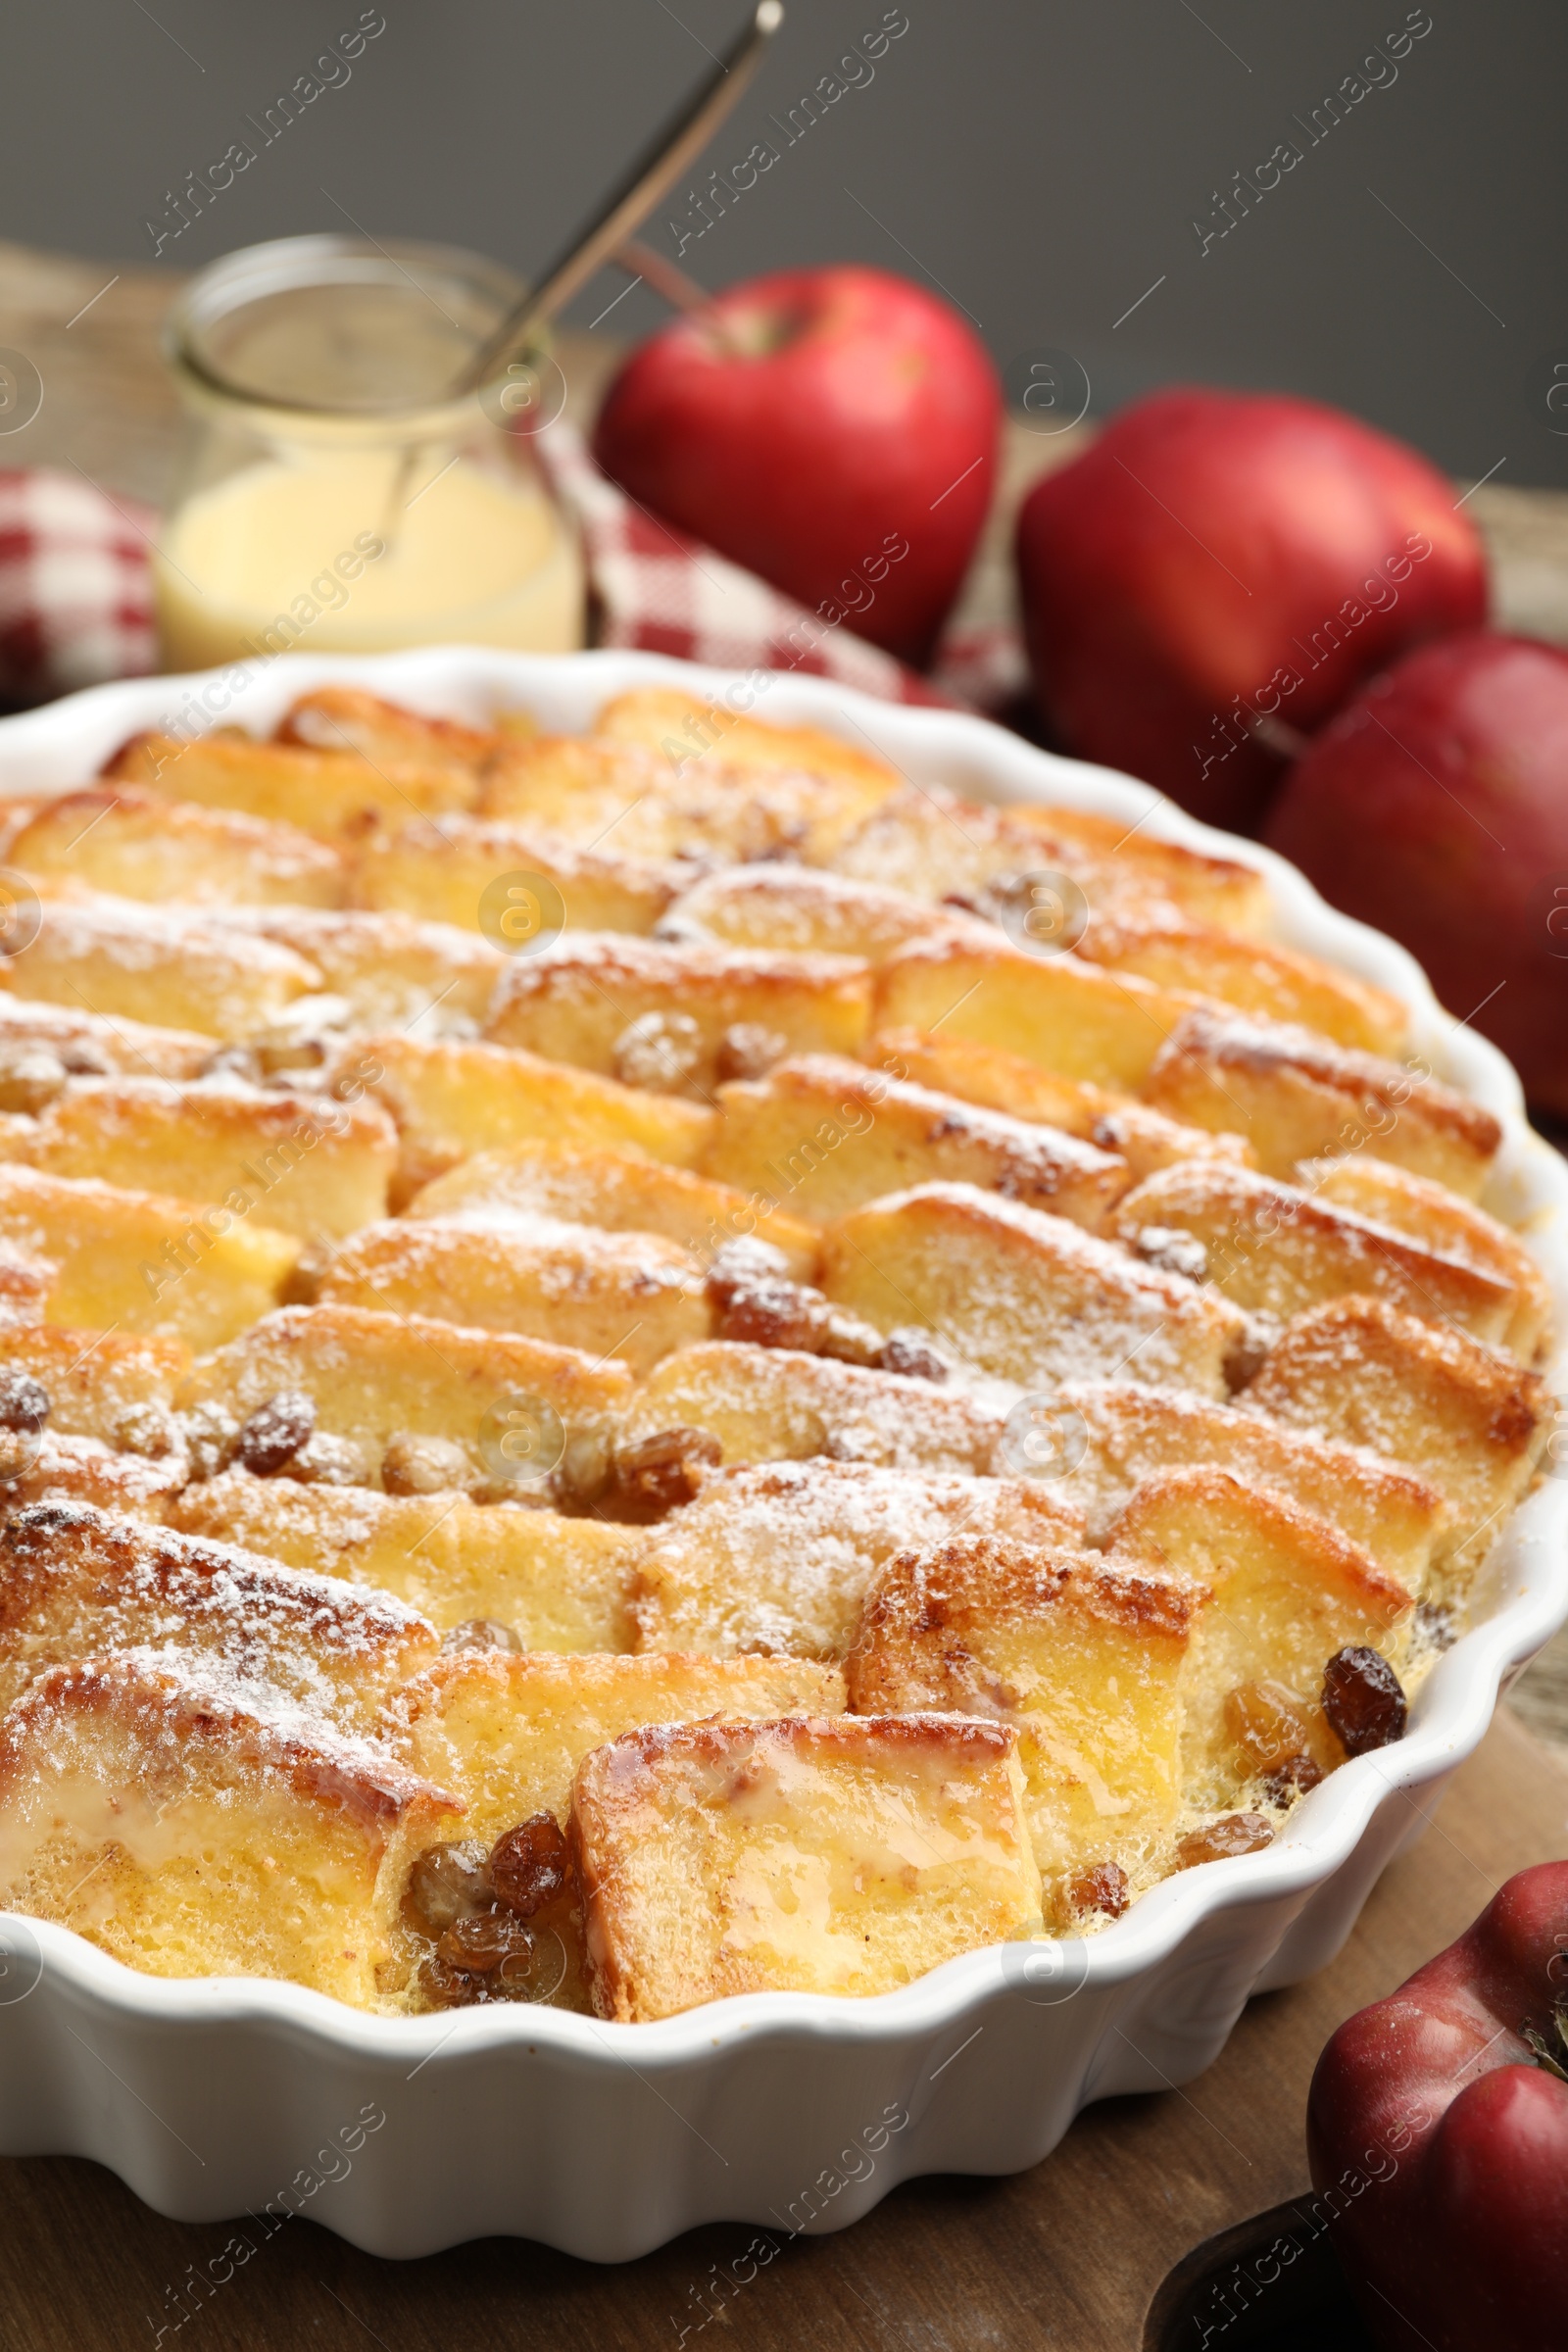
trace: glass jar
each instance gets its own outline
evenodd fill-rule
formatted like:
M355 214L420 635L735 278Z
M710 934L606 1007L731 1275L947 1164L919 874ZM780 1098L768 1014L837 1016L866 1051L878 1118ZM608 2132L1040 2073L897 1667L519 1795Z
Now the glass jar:
M519 299L521 285L498 266L455 249L320 235L268 243L227 256L191 279L167 326L167 355L191 421L190 443L159 534L154 572L164 668L199 668L283 651L369 652L435 642L564 652L583 644L584 583L580 547L536 466L530 437L560 415L565 383L548 356L459 401L449 395L470 355Z

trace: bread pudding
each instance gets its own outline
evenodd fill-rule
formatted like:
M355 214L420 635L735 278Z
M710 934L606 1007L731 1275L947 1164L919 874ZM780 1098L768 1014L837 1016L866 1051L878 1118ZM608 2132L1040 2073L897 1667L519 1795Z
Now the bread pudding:
M344 687L301 697L271 738L145 736L14 819L4 853L37 918L0 964L0 1905L63 1924L145 1972L285 1978L382 2015L544 2002L626 2024L770 1988L864 1997L999 1941L1101 1933L1175 1871L1249 1865L1330 1772L1401 1735L1422 1677L1476 1604L1484 1564L1549 1439L1549 1298L1528 1244L1485 1206L1501 1129L1414 1058L1400 1002L1279 939L1259 873L1073 809L965 803L824 732L725 719L666 688L619 695L581 738L434 719Z

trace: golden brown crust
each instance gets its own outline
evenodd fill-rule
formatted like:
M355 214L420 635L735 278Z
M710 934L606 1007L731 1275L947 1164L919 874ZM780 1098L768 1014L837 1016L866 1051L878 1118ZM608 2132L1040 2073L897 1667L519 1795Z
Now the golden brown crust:
M403 1604L380 1592L362 1592L338 1580L287 1570L268 1558L140 1522L115 1518L88 1504L57 1499L15 1510L0 1525L0 1676L13 1693L39 1668L97 1650L170 1642L258 1689L274 1686L332 1721L363 1724L373 1716L385 1691L428 1663L438 1646L433 1626Z
M1029 1547L999 1538L958 1535L922 1551L905 1550L885 1563L866 1596L858 1636L845 1663L851 1704L856 1712L875 1713L912 1705L986 1711L995 1704L973 1647L1004 1623L1047 1619L1066 1610L1110 1624L1150 1641L1184 1642L1203 1596L1201 1588L1162 1575L1134 1556L1113 1559L1064 1546Z
M709 1171L735 1184L764 1193L789 1174L792 1205L808 1216L834 1216L880 1195L926 1181L967 1182L1096 1230L1133 1181L1126 1160L1065 1131L973 1105L961 1099L827 1054L803 1054L778 1061L762 1080L725 1085L717 1097L720 1115L704 1160Z
M1125 1197L1112 1218L1113 1230L1129 1247L1158 1255L1171 1232L1192 1237L1202 1252L1199 1277L1243 1308L1288 1317L1330 1298L1353 1292L1375 1293L1405 1311L1436 1321L1452 1321L1481 1339L1500 1338L1512 1319L1515 1298L1506 1284L1473 1264L1426 1249L1407 1236L1267 1176L1218 1161L1180 1164L1160 1171Z
M1151 1102L1173 1116L1207 1128L1233 1125L1243 1117L1266 1170L1282 1175L1315 1153L1368 1151L1475 1196L1501 1145L1501 1127L1494 1115L1466 1097L1402 1065L1334 1044L1309 1030L1210 1006L1196 1006L1176 1024L1149 1069L1144 1090Z

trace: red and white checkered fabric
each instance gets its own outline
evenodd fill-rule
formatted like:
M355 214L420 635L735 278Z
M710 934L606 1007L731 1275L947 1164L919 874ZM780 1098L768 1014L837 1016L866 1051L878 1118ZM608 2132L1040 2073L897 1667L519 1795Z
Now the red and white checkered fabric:
M659 521L602 475L574 428L560 420L535 443L545 473L581 529L591 586L593 641L601 646L649 650L725 668L762 667L822 675L889 701L1002 706L1022 682L1022 661L1011 632L973 633L951 641L928 679L831 620L814 614L710 549ZM130 499L117 501L71 473L37 469L0 473L0 702L27 705L108 679L150 672L157 664L148 553L156 516Z
M0 472L0 700L19 706L37 703L82 687L155 669L157 649L148 551L155 515L129 499L116 503L75 474L39 468Z
M890 701L928 702L948 700L911 669L840 625L832 625L698 541L662 521L604 476L572 427L560 421L535 442L544 472L580 526L595 605L593 640L603 646L654 651L724 668L797 669L822 675Z

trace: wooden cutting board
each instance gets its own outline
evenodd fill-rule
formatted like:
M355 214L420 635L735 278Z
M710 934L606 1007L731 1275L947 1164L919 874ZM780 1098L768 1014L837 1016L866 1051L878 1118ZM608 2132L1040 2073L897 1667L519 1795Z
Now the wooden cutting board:
M859 2347L1002 2352L1055 2345L1065 2352L1139 2352L1146 2310L1161 2278L1194 2243L1305 2188L1302 2119L1315 2054L1343 2017L1393 1987L1465 1926L1511 1871L1568 1850L1568 1770L1505 1713L1448 1791L1421 1841L1387 1873L1339 1961L1308 1984L1253 2002L1215 2067L1182 2090L1107 2103L1086 2113L1054 2155L1029 2173L1000 2181L941 2178L907 2183L852 2230L786 2245L762 2268L744 2258L756 2232L739 2225L708 2227L630 2266L601 2270L524 2242L493 2239L401 2266L359 2253L304 2220L290 2223L210 2294L192 2284L230 2236L223 2226L185 2227L160 2220L97 2166L61 2157L0 2163L0 2341L107 2352L163 2346L209 2352L363 2352L368 2336L391 2352L853 2352Z

